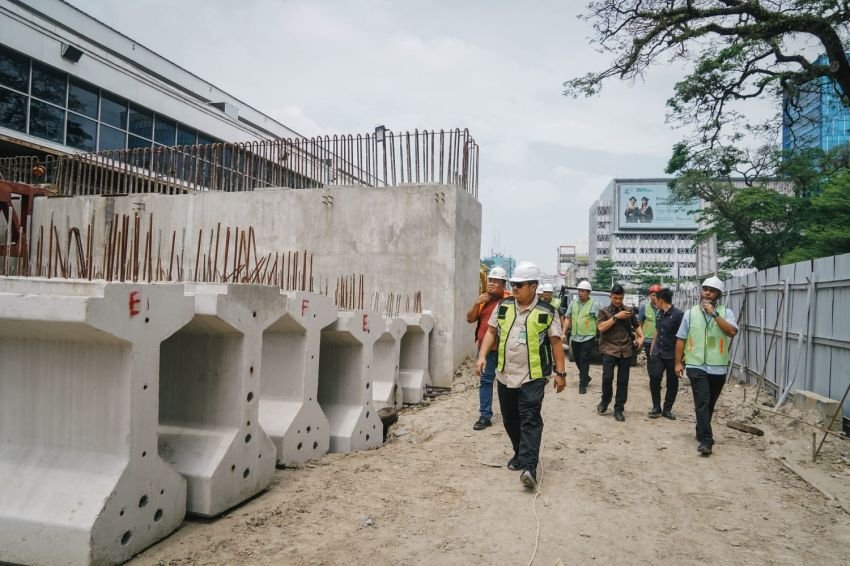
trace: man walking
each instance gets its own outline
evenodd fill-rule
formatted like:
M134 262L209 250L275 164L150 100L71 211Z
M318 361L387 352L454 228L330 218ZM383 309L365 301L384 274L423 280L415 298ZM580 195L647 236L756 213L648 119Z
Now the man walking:
M652 407L648 414L650 418L662 417L672 420L676 418L672 411L678 393L679 381L675 368L676 334L681 324L684 312L672 305L672 291L668 288L663 288L656 291L655 299L658 312L648 365L652 403ZM661 405L661 380L666 371L666 388L663 409Z
M597 409L598 414L605 414L614 395L613 388L614 368L617 367L617 376L616 397L614 401L614 418L619 422L625 421L624 406L627 400L631 358L643 342L643 336L639 322L632 310L623 306L624 290L621 285L615 283L610 292L610 305L599 311L600 351L602 355L603 374L602 379L602 397Z
M696 418L696 436L699 443L698 452L705 456L711 455L714 441L711 422L715 406L725 384L731 339L738 333L738 326L732 310L717 304L724 290L722 281L716 277L710 277L701 284L701 302L690 308L684 315L678 331L675 355L676 365L675 370L680 376L685 370L692 386Z
M487 291L479 296L467 314L467 322L472 323L477 323L476 332L476 342L480 350L483 338L488 329L488 322L493 311L498 303L504 298L510 296L505 287L507 276L503 267L492 267L488 275ZM493 394L493 386L497 358L496 345L494 344L490 350L485 352L486 366L480 373L479 400L479 410L480 416L473 426L473 430L481 430L491 426Z
M638 321L640 322L644 338L644 343L643 347L648 367L650 359L650 348L655 333L656 321L658 310L656 299L656 292L662 288L659 284L653 284L648 291L647 302L642 305L638 312Z
M590 296L592 289L591 284L585 280L578 284L578 298L571 303L570 307L566 310L564 319L565 333L570 333L570 341L569 346L575 364L579 372L579 394L586 394L591 378L589 372L591 354L596 347L597 325L597 319L600 308L599 304Z
M536 292L540 275L539 269L531 262L519 262L510 280L514 296L504 299L490 317L488 330L483 339L476 364L477 372L483 372L487 364L486 354L495 343L498 354L497 366L498 396L504 425L511 442L514 454L506 466L511 470L522 470L520 480L528 489L537 486L536 474L543 428L541 410L547 379L554 369L556 392L560 393L566 385L560 320L552 306L537 299Z

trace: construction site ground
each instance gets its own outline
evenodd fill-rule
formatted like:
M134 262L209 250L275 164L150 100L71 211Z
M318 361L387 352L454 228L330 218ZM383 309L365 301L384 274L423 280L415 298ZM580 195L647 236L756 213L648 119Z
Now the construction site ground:
M293 469L279 469L269 490L214 520L187 519L178 531L130 562L145 565L268 564L528 564L535 552L534 564L847 564L850 556L850 440L829 436L815 464L811 462L811 428L796 420L761 412L753 417L755 388L729 384L721 397L714 420L715 452L708 458L697 455L690 388L682 385L675 409L679 420L650 419L645 415L650 405L647 376L643 366L633 368L624 424L594 412L600 396L600 366L592 365L589 395L578 395L575 369L571 365L567 391L557 395L549 388L543 406L545 425L539 498L520 484L519 474L504 467L511 454L495 403L494 427L473 432L478 406L478 378L469 362L457 371L452 392L423 405L404 409L382 448L357 453L331 454ZM743 419L765 431L760 437L726 427L728 418Z

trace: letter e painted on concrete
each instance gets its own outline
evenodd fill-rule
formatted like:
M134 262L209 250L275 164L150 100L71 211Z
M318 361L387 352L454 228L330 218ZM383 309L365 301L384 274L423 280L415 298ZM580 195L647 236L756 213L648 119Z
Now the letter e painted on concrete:
M362 323L362 330L368 332L368 315L364 313Z
M131 291L129 295L129 313L130 317L140 314L139 306L141 302L138 291Z

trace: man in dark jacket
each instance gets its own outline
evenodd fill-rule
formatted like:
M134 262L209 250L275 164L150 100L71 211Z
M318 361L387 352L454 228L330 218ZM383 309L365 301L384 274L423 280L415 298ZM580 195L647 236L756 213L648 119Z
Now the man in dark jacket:
M648 414L649 418L657 418L661 416L672 420L676 418L672 412L672 408L677 396L679 384L678 376L675 370L675 361L676 335L683 317L684 312L672 305L672 291L668 288L663 288L655 292L657 315L655 323L655 331L652 339L651 352L648 366L652 407ZM662 376L666 371L666 389L663 409L661 405L661 384Z

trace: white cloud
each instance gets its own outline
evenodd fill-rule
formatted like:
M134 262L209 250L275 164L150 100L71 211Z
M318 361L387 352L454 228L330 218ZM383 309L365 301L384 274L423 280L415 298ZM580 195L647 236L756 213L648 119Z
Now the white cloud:
M503 246L503 251L538 262L545 271L553 271L557 245L588 238L588 208L612 177L661 176L672 144L683 135L665 124L665 102L683 71L672 65L652 70L641 83L608 83L599 98L572 100L561 95L563 80L603 68L607 60L589 45L590 25L575 18L583 3L551 0L532 3L433 0L426 2L380 0L244 0L238 3L224 0L137 0L129 3L106 0L71 0L72 4L305 135L369 132L379 123L396 130L468 127L481 147L479 194L483 207L482 249Z

